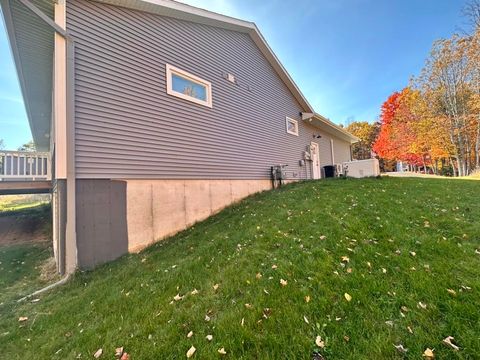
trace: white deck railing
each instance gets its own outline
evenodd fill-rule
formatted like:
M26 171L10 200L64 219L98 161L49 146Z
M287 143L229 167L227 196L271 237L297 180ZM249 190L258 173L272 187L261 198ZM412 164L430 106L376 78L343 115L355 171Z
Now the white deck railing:
M0 150L0 181L25 181L46 180L50 180L51 169L50 154L47 152L34 152L12 151L4 151Z

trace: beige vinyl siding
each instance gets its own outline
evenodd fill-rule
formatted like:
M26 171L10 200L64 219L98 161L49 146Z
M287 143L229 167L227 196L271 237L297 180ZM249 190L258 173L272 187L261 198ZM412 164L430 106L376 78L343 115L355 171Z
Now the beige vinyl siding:
M317 129L303 123L300 119L302 108L247 34L179 20L85 0L68 2L67 17L67 28L76 40L76 102L75 106L76 126L76 169L78 178L236 179L264 179L269 177L269 167L274 164L288 164L290 177L303 178L310 175L310 169L301 168L298 163ZM209 108L166 94L165 64L170 64L210 82L212 86L213 107ZM299 136L286 133L285 116L299 120ZM238 86L224 79L226 73L232 73L238 81Z

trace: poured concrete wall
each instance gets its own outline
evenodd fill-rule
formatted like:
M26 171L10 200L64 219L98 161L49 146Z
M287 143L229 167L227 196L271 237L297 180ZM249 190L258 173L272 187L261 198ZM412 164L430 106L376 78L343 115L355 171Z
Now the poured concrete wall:
M99 180L82 180L76 181L76 205L77 261L78 267L82 269L88 269L100 264L113 260L128 252L127 222L126 213L126 183L122 181L105 179Z
M133 253L157 241L174 234L219 211L230 204L256 192L270 189L272 183L268 180L127 180L127 191L126 204L127 208L128 250Z

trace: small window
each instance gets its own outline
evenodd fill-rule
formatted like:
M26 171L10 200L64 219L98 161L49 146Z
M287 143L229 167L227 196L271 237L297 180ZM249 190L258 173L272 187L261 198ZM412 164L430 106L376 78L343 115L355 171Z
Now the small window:
M211 83L201 79L198 77L168 64L166 66L167 88L167 93L174 96L205 106L212 107L211 87Z
M286 129L287 133L298 136L298 121L290 118L288 117L286 117Z

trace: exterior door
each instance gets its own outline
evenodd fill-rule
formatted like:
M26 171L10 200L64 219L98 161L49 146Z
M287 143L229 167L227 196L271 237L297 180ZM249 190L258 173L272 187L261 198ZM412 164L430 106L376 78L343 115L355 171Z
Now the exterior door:
M311 148L312 171L312 175L313 179L319 179L321 178L320 159L319 146L317 143L311 142L310 146Z

